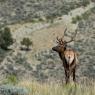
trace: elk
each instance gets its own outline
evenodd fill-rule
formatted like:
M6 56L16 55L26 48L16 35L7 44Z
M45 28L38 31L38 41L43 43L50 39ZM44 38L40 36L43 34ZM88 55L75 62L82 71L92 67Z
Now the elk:
M72 37L70 41L68 41L64 40L64 36L63 34L63 37L59 38L57 36L57 46L53 47L52 50L57 52L59 54L61 61L62 59L64 69L65 71L65 77L66 83L67 85L70 81L70 76L73 75L73 81L76 82L75 71L76 73L76 66L78 63L77 55L76 51L75 51L71 48L68 47L68 43L72 42L73 40L74 42L74 39L77 33L77 31L76 31L74 36ZM67 31L67 27L64 32L65 33Z

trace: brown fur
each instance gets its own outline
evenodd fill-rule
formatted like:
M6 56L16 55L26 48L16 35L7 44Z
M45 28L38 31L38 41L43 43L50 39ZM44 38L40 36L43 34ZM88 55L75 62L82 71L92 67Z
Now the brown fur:
M75 83L76 79L75 75L76 67L76 63L77 65L76 59L77 59L74 51L72 50L68 51L70 50L65 50L64 52L60 53L59 54L60 57L63 63L64 71L65 69L65 74L66 84L70 82L70 77L73 73L73 80ZM66 58L70 59L69 60L68 62ZM70 63L69 62L72 57L72 59Z
M76 82L75 71L76 73L76 66L78 63L77 54L73 49L69 48L68 49L67 42L62 40L63 39L57 39L58 41L58 45L52 48L52 50L56 51L56 53L57 51L59 55L61 60L62 60L64 69L65 70L65 74L66 84L70 82L70 76L73 75L73 81Z

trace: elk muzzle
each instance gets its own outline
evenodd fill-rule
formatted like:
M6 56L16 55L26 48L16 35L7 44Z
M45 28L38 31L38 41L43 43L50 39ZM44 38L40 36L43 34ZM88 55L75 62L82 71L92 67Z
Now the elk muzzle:
M54 51L58 51L57 48L59 47L56 46L51 49Z

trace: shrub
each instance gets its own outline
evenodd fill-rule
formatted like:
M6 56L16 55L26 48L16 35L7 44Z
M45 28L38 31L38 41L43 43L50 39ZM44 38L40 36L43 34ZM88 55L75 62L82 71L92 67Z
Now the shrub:
M81 3L85 8L90 2L90 0L82 0Z
M91 7L91 12L94 13L95 13L95 7L93 7L92 9Z
M54 21L54 17L52 16L48 16L46 17L47 21L48 22L53 23Z
M91 13L89 11L85 12L83 15L82 13L82 18L85 20L87 20L89 17Z
M33 44L31 40L28 38L23 38L22 42L21 40L21 45L25 45L26 46L26 50L29 50L29 46Z
M11 75L7 76L7 77L3 82L3 84L10 84L14 85L18 83L18 80L16 76L14 75Z
M7 0L0 0L0 2L5 2Z
M82 17L81 16L77 16L72 18L72 23L76 24L78 21L82 20Z
M10 30L10 28L6 27L0 31L0 47L3 49L7 50L9 46L13 44L13 40Z
M19 87L11 85L4 85L0 86L0 95L28 95L28 90L24 88Z

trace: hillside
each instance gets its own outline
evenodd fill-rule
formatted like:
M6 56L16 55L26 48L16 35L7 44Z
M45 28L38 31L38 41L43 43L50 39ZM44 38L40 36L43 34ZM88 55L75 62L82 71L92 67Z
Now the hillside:
M35 20L38 21L53 19L59 16L62 16L64 14L68 14L68 12L69 12L73 9L75 9L82 6L87 6L90 2L90 0L68 0L70 1L64 0L26 0L28 1L24 0L0 0L0 23L1 21L0 25L11 24L17 23L30 22L34 22Z
M0 63L1 61L0 68L0 73L1 77L0 78L2 84L2 80L8 78L8 75L13 76L11 75L15 75L16 79L21 81L24 80L36 80L42 82L51 82L49 81L58 82L64 80L64 71L63 69L61 60L59 58L58 54L52 51L51 48L56 45L56 37L58 36L62 36L65 28L66 26L68 29L65 39L68 40L71 38L68 36L73 36L74 32L77 27L78 33L76 37L76 41L71 43L70 46L76 50L79 54L79 61L80 63L76 74L77 76L77 80L81 80L85 78L95 78L95 3L91 2L84 7L82 2L79 2L82 0L77 0L79 1L73 0L72 2L65 0L27 0L27 2L24 0L18 0L20 1L14 0L0 0L0 24L5 26L6 24L9 28L10 27L13 38L17 41L9 48L13 49L11 51L7 51L0 49ZM29 47L32 49L29 51L22 51L20 42L24 37L29 37L33 42L33 46ZM81 20L77 20L79 21L75 23L72 23L73 18L75 18L78 16L82 16ZM51 17L55 18L53 20L55 21L49 21L52 20ZM77 6L72 6L75 5Z

